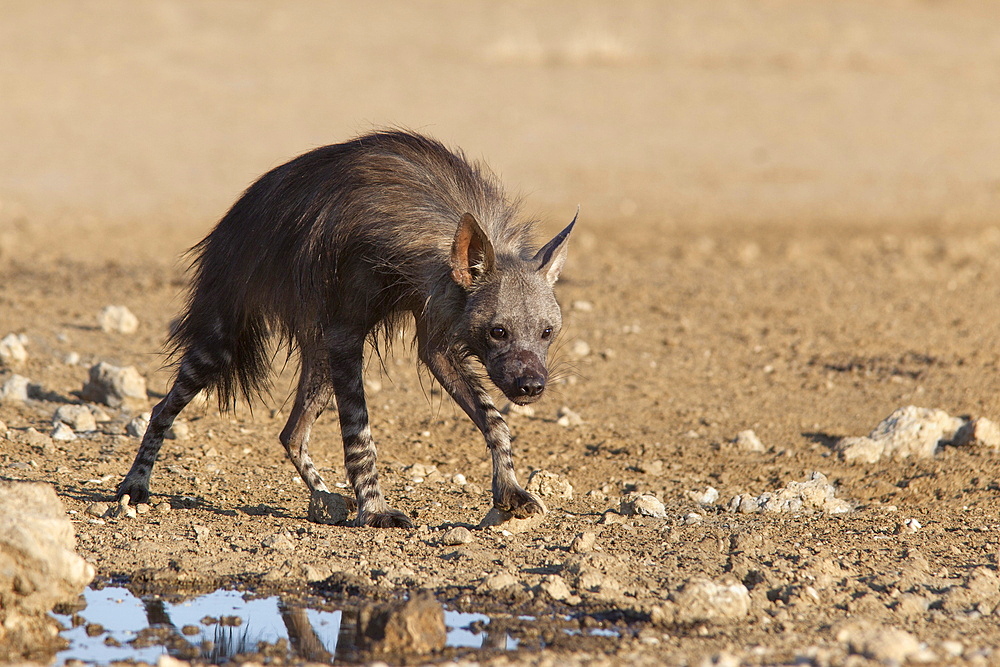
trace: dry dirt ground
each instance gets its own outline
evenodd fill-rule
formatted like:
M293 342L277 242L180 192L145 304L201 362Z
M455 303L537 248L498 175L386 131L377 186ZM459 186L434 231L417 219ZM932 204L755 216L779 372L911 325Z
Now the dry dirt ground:
M328 592L383 599L426 588L453 608L504 614L522 650L470 652L466 658L495 662L845 664L866 660L999 661L1000 454L986 448L943 446L933 458L851 463L837 456L837 438L866 434L895 408L911 405L1000 420L1000 53L996 6L988 3L648 3L479 6L425 5L109 3L100 7L12 2L0 22L0 335L24 334L28 360L0 367L0 385L16 372L34 383L28 402L0 402L0 476L53 482L74 519L81 552L107 580L126 581L137 590L207 591L224 584L300 598ZM166 442L153 481L154 503L167 502L170 510L98 522L86 509L110 498L139 441L124 432L131 414L103 406L110 421L68 443L48 438L57 406L75 402L93 363L133 364L147 380L152 406L171 378L159 352L186 285L180 251L197 242L250 179L299 151L390 122L418 128L488 159L552 231L583 205L558 295L566 317L556 385L531 415L510 416L519 479L544 468L572 484L573 498L547 497L550 513L539 528L513 535L475 529L468 545L442 545L448 527L474 527L490 508L488 460L479 433L418 370L407 341L368 368L372 422L389 502L414 517L419 529L382 531L309 523L307 494L277 442L294 377L294 361L277 375L271 401L221 417L209 404L183 413L190 435ZM772 491L823 472L852 511L745 514L726 511L734 495ZM342 455L332 410L313 430L313 457L329 481L343 481ZM106 333L96 326L98 310L109 304L127 305L141 322L135 335ZM744 602L697 608L693 593L703 578L748 593ZM636 490L662 499L667 518L618 515L620 496ZM759 435L764 451L745 450L731 441L747 428ZM566 626L615 628L617 636L565 634ZM552 599L554 576L567 583L569 599ZM582 424L558 423L563 405L580 415ZM586 531L597 538L591 550L570 547ZM709 485L720 494L712 505L697 502ZM550 619L519 626L518 614Z

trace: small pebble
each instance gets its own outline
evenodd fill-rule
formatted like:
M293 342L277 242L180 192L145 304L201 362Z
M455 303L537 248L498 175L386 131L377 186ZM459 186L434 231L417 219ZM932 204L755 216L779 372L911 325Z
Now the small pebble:
M110 504L103 502L94 502L87 507L85 511L89 515L99 518L105 516L110 508Z
M593 532L587 531L577 535L570 545L570 551L574 553L587 553L593 551L596 544L596 534Z
M467 528L459 526L450 529L441 536L441 544L447 546L454 546L471 543L474 539L472 533Z
M166 513L170 512L172 508L169 502L164 501L155 505L156 511L160 513Z
M582 358L590 355L591 351L590 345L584 340L579 339L574 341L571 346L570 351L574 356Z
M96 430L97 426L96 420L92 411L85 405L66 404L58 407L55 411L52 419L54 424L61 422L76 431L91 431Z
M452 481L454 484L462 486L467 484L466 478L463 474L459 473L452 476Z
M738 433L734 441L737 446L744 451L757 452L763 452L767 450L760 439L753 430L748 429Z
M17 334L11 333L0 340L0 360L7 364L18 364L27 360L28 356L27 352L21 339Z
M13 373L4 383L0 389L0 402L8 401L11 402L24 402L28 400L29 396L30 379Z
M566 406L564 406L559 409L558 413L557 424L566 427L571 427L578 426L583 424L583 420L581 416Z
M50 437L54 440L67 442L75 440L77 437L72 428L71 428L62 422L57 422L53 430L50 434Z
M140 438L144 435L148 427L150 415L149 412L131 419L126 427L126 431L129 436Z
M107 333L133 334L138 328L138 318L125 306L118 306L110 305L102 309L98 315L98 323L101 329Z
M574 300L571 305L572 309L577 311L584 312L592 312L594 308L593 303L585 300Z

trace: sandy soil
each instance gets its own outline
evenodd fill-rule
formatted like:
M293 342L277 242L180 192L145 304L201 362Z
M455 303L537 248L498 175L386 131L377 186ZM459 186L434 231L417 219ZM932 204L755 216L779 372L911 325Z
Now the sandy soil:
M100 7L10 2L0 28L0 334L25 334L29 359L0 367L0 385L16 372L36 384L28 403L0 402L0 475L53 482L77 523L80 551L107 577L123 577L139 590L168 586L197 592L226 583L300 596L331 588L384 597L424 588L458 609L572 615L576 624L619 627L623 640L520 629L523 652L469 656L494 661L702 662L847 664L860 659L998 661L1000 457L988 448L945 446L932 458L855 463L841 460L833 445L842 436L866 434L894 409L908 404L1000 420L1000 115L1000 47L991 3L583 3L467 5L106 3ZM418 128L490 162L551 232L583 206L559 293L567 325L558 360L563 380L530 416L511 416L519 478L543 468L573 484L573 499L550 497L545 524L521 535L476 531L470 545L442 545L445 529L476 525L489 509L489 466L480 436L454 406L417 373L408 345L400 345L384 366L370 365L372 421L387 495L420 524L416 531L376 531L309 523L306 493L277 442L294 376L292 366L279 373L270 402L223 417L209 406L184 413L190 437L166 442L153 482L154 499L171 509L98 523L85 510L108 499L138 445L124 430L132 414L103 407L111 421L69 443L47 438L56 407L74 401L96 361L135 366L147 379L152 405L171 380L159 351L186 284L180 253L199 239L252 178L297 153L385 123ZM805 481L813 471L824 473L853 511L744 514L726 511L731 498ZM699 616L686 595L700 578L747 588L748 607ZM328 413L313 432L313 456L329 481L344 477L337 425ZM97 312L107 304L126 304L141 320L135 335L105 333L96 326ZM657 495L667 518L619 517L619 498L632 491ZM757 432L765 451L745 451L731 442L746 428ZM556 602L544 588L561 576L574 598ZM576 554L570 544L584 531L596 534L594 550ZM582 416L579 426L557 423L563 405ZM709 485L720 493L714 505L696 502ZM415 463L438 470L415 483ZM493 590L504 572L514 584Z

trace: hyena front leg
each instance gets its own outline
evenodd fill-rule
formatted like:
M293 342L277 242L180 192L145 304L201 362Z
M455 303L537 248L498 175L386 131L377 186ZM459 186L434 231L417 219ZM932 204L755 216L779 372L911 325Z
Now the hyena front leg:
M389 507L381 491L376 470L376 448L371 434L363 384L363 361L364 335L345 340L340 340L331 345L329 371L337 403L344 448L347 476L355 492L358 506L357 525L377 527L413 527L413 523L405 514Z
M494 505L522 518L532 514L544 514L547 510L541 499L529 493L519 485L515 477L509 427L495 406L489 394L465 361L444 350L428 349L421 340L420 347L421 358L444 388L473 421L483 434L491 456L493 473L492 490Z
M312 347L301 346L301 372L294 405L286 424L279 437L289 458L311 491L329 491L315 467L308 452L308 445L312 426L328 404L333 393L326 352Z

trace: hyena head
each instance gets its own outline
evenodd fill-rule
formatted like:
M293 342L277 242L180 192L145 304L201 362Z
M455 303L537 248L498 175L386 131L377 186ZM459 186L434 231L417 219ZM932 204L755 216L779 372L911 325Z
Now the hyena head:
M471 214L466 213L460 222L452 248L451 264L453 280L468 293L462 326L465 346L482 362L492 382L513 402L524 406L540 398L548 381L547 352L562 326L561 312L554 295L553 287L565 262L568 238L576 219L531 257L497 254L491 241Z

